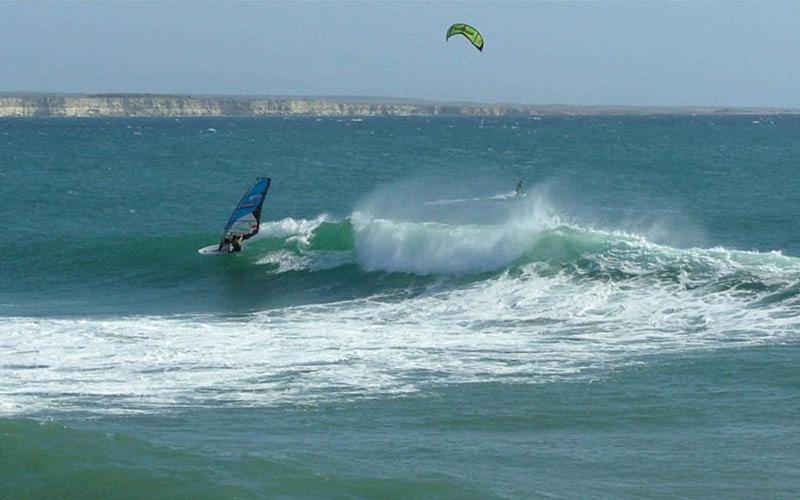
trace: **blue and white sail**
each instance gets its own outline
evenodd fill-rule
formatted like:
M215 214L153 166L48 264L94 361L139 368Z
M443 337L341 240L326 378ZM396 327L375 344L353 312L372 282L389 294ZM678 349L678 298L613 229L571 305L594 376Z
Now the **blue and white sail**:
M271 179L267 177L259 177L244 195L230 216L223 232L222 241L229 239L234 236L240 236L244 239L248 239L258 233L260 224L262 208L266 195L271 183Z

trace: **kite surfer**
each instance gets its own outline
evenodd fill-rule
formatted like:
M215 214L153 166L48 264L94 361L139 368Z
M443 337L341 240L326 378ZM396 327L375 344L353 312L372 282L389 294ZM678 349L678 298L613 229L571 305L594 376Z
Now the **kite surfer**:
M525 195L525 192L522 179L517 183L516 188L516 196L521 196Z

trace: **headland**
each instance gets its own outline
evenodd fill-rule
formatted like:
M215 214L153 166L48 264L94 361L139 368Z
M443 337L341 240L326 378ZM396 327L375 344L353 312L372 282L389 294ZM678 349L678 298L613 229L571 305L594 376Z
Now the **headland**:
M787 114L800 115L800 109L784 108L688 107L612 106L540 105L496 103L441 102L398 98L331 96L248 96L145 94L68 94L0 93L0 117L186 117L335 116L354 117L377 116L581 116L604 115L770 115Z

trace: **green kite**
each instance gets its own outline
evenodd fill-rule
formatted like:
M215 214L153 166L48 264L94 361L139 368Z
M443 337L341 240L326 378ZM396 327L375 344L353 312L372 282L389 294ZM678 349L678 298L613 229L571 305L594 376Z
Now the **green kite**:
M452 35L462 35L466 38L480 51L482 51L484 44L483 36L478 31L478 30L471 26L463 23L457 23L448 28L446 36L447 41Z

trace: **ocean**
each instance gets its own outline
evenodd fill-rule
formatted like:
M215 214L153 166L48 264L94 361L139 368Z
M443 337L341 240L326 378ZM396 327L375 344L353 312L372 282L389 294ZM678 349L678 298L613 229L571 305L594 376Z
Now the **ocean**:
M4 498L798 498L800 482L800 116L545 116L541 117L366 117L362 118L0 119L0 494ZM272 177L260 232L240 255L202 256L196 250L217 242L228 215L249 185L260 175ZM526 195L514 193L521 179Z

